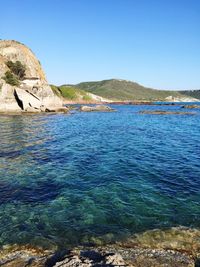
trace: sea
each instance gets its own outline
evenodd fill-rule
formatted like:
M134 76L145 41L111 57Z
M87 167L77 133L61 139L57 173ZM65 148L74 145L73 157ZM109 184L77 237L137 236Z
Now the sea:
M152 229L165 229L175 226L200 227L200 109L184 109L181 105L110 105L117 111L113 112L80 112L74 109L68 114L0 115L0 246L11 244L26 244L41 246L46 248L90 244L106 244L127 238L132 235ZM195 113L182 115L176 114L164 115L142 114L144 110L153 111L155 110L189 112Z

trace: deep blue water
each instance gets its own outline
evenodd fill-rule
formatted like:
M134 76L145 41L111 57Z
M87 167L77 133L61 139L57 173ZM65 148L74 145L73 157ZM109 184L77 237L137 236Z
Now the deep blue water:
M200 228L200 109L195 111L197 115L144 115L138 113L139 110L180 110L180 106L115 106L118 112L106 113L85 113L75 112L70 115L62 114L54 115L0 116L0 245L15 243L28 243L47 246L53 244L79 244L93 242L97 237L107 242L125 237L134 233L156 228L162 228L180 225Z

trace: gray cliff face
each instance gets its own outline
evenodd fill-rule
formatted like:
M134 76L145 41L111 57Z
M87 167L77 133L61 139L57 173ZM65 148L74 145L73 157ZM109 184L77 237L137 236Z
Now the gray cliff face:
M0 43L0 112L12 112L23 111L36 112L43 111L62 106L62 101L59 97L55 95L50 87L47 82L46 78L39 61L38 60L30 49L24 45L18 42L14 41L7 41L1 40ZM14 86L7 83L3 78L6 72L10 70L7 64L8 60L14 63L19 60L25 67L25 74L23 78L24 79L20 79L19 84Z

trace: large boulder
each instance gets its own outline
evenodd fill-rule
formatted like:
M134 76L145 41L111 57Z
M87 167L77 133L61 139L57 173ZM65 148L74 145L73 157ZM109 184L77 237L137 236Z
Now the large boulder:
M40 109L41 107L41 99L35 95L30 93L27 89L27 91L19 88L16 88L14 93L16 98L17 99L19 104L23 110L25 110L30 107L37 108L35 109Z
M36 109L40 111L52 109L56 109L62 107L62 99L54 94L46 79L45 75L40 63L36 57L30 49L24 45L18 42L14 41L9 41L1 40L0 43L0 112L10 112L27 111ZM25 68L25 74L23 78L19 80L17 85L12 85L4 80L5 73L11 70L8 66L9 60L15 64L18 60Z

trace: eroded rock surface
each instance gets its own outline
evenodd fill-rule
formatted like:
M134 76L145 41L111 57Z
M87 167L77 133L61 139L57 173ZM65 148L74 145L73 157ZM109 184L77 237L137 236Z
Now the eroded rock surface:
M37 248L33 248L25 246L20 247L18 246L6 247L0 251L0 266L7 267L60 267L103 267L122 266L145 267L198 267L200 262L200 232L198 229L194 229L183 227L176 227L164 230L155 230L147 231L143 233L135 235L123 241L108 245L92 247L78 247L70 250L67 248L61 251L50 251Z
M80 111L89 112L97 111L106 112L115 111L115 110L108 106L102 105L97 105L95 106L82 106L80 107Z
M195 262L194 258L190 255L176 251L170 250L149 249L135 248L107 247L106 248L82 249L77 249L70 251L52 253L42 252L36 252L32 249L23 249L20 251L11 252L5 257L0 260L0 265L6 267L23 267L27 266L36 267L105 267L120 266L151 267L195 267Z
M43 70L40 63L33 53L29 48L22 44L18 42L14 41L8 41L0 40L0 112L20 112L22 111L27 112L36 112L44 110L44 106L45 107L52 110L62 106L62 99L56 96L48 84ZM18 61L25 67L25 76L19 80L19 84L15 85L11 85L8 81L5 81L5 76L6 72L10 72L8 65L8 61L15 63Z
M150 249L161 249L168 250L166 249L188 252L186 253L196 255L200 253L200 230L198 229L189 228L185 227L174 227L164 230L159 229L151 230L150 230L140 234L137 234L129 238L123 242L119 243L120 246L125 247L125 246L130 248L133 247L137 246Z

